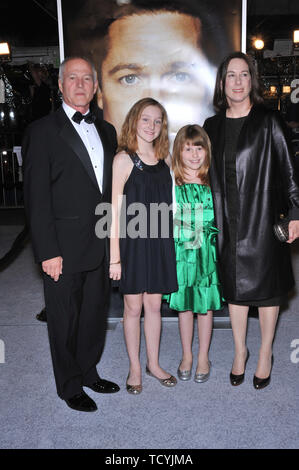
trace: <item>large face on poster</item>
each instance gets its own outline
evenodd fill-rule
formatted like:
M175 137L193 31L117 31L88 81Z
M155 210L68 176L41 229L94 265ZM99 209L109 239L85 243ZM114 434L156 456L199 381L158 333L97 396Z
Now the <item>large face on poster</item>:
M183 125L191 123L202 124L205 118L213 114L212 102L217 66L225 55L241 48L241 14L242 0L102 0L62 0L62 11L64 38L64 56L83 55L90 58L95 64L98 74L100 86L97 97L99 106L103 109L104 118L113 124L119 134L127 112L135 102L144 97L150 96L161 102L167 110L170 134L172 138Z

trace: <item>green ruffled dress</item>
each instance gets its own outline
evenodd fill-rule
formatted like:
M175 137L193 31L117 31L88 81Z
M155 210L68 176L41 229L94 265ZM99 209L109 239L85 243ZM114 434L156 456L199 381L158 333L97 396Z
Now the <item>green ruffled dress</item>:
M220 284L217 271L216 246L216 238L218 230L214 225L214 217L213 202L210 187L200 184L192 183L175 187L176 202L177 206L174 221L174 235L177 269L178 291L162 297L169 303L169 307L177 311L184 311L189 310L195 313L206 314L208 310L218 310L222 308L222 298Z

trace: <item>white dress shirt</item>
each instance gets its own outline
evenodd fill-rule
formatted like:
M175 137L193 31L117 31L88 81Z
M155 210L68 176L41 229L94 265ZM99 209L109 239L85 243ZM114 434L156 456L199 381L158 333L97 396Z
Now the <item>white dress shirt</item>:
M78 124L72 120L72 116L75 114L76 110L63 102L62 106L69 119L82 140L87 150L90 157L91 161L95 174L100 189L102 192L103 180L104 152L101 140L97 130L94 124L88 124L83 120Z

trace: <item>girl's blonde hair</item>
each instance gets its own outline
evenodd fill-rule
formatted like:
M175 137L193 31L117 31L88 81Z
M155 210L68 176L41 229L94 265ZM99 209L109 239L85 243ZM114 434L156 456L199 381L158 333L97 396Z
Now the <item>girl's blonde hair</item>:
M204 184L209 186L209 178L208 173L211 162L211 145L210 140L205 130L200 126L195 124L193 125L186 125L179 130L174 141L172 159L172 167L174 174L176 184L181 185L185 183L184 172L185 168L181 158L181 153L185 144L189 145L202 146L206 151L205 159L201 167L199 168L197 176L201 179Z
M158 160L164 159L168 156L169 152L168 126L167 113L163 106L157 101L152 98L143 98L134 104L128 113L123 124L119 140L118 151L124 151L130 154L132 154L136 152L138 148L137 137L137 123L144 109L149 106L156 106L161 110L162 116L162 123L160 135L155 140L153 144L154 145L155 155Z

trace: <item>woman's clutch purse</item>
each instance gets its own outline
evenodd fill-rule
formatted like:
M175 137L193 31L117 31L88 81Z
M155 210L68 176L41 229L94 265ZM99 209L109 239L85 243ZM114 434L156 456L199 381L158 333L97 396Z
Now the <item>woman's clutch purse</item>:
M276 238L281 242L286 242L289 238L289 232L288 228L289 224L290 221L288 217L281 214L277 223L275 223L273 227Z

